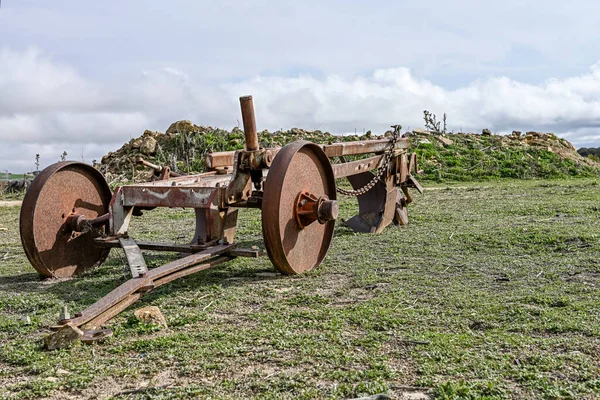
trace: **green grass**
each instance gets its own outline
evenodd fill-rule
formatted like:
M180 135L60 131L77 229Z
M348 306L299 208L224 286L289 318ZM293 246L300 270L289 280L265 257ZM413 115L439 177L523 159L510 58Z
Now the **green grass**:
M64 303L74 311L84 308L123 281L123 256L115 249L103 267L68 281L41 282L22 253L18 233L18 207L0 209L0 397L21 398L112 395L121 398L346 398L384 392L397 397L409 386L429 388L429 395L439 399L591 399L600 397L600 185L597 180L506 181L472 184L433 185L410 206L411 225L405 228L391 226L381 235L357 235L338 223L329 256L319 268L302 276L264 275L273 270L268 259L239 259L161 287L112 321L110 327L116 334L104 343L51 352L41 350L44 326L55 322ZM183 242L192 235L193 215L189 210L154 210L134 221L134 237ZM242 210L237 239L246 245L261 244L260 219L257 210ZM133 321L132 309L147 305L159 306L168 320L168 331ZM340 213L346 219L357 211L355 201L344 198ZM169 257L152 253L148 260L153 267L169 261Z
M22 180L26 178L29 179L33 179L32 175L24 174L17 174L9 173L8 175L8 179L7 178L7 176L5 172L0 172L0 180L15 180Z
M452 144L446 145L439 141L435 135L417 135L411 138L411 148L415 150L424 173L423 180L440 182L453 181L486 181L501 178L534 179L562 179L572 177L587 177L600 178L600 163L579 158L575 150L567 147L566 140L550 135L546 141L539 140L531 146L526 146L519 140L510 140L508 136L494 135L450 134L446 137L452 140Z
M23 200L25 193L26 192L13 192L9 193L0 191L0 201L10 201Z

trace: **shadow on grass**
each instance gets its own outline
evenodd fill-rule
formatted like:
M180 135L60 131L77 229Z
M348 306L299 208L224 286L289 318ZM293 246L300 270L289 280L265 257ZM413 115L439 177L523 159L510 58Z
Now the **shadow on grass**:
M125 258L120 250L113 250L104 265L74 277L66 279L46 279L41 277L36 273L26 273L14 276L0 278L0 293L7 295L17 292L25 292L59 300L64 303L73 303L77 309L72 311L80 311L97 301L130 279L130 275ZM266 253L263 257L255 259L246 259L242 262L230 261L216 266L210 269L202 271L177 279L146 294L137 303L147 303L161 297L166 297L191 291L199 287L210 287L216 285L226 287L243 285L249 281L259 281L286 278L286 275L277 273L276 269L269 262ZM150 270L180 258L172 253L163 253L144 251L144 257ZM252 248L252 246L262 245L262 241L242 241L238 243L238 248ZM264 268L252 264L263 264ZM229 263L236 263L232 268Z
M27 272L22 274L9 276L2 276L0 279L0 291L15 291L15 289L24 289L28 291L32 289L27 289L33 284L42 285L44 280L38 273ZM20 287L24 284L23 288Z

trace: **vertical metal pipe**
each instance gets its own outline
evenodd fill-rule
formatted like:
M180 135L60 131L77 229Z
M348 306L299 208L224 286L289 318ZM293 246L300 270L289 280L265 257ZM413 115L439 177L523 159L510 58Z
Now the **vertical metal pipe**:
M259 149L259 145L257 132L256 127L256 123L254 111L253 100L252 96L240 96L240 101L244 131L245 136L246 150L250 151L254 151Z

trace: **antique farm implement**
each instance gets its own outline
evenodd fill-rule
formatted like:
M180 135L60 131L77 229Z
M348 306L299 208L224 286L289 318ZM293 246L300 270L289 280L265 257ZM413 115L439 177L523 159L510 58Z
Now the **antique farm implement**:
M44 277L68 277L102 264L112 247L122 247L133 277L81 312L63 317L56 327L69 325L87 330L92 339L102 337L102 331L94 331L137 300L145 293L173 280L217 265L237 257L259 257L259 250L237 248L234 239L239 208L261 208L264 247L274 266L283 273L298 274L316 267L323 261L330 245L338 212L336 193L357 196L360 212L345 223L357 232L378 233L391 223L407 225L407 206L412 200L409 188L421 189L414 176L417 170L416 156L407 154L408 141L399 135L400 128L396 125L393 136L384 139L319 145L305 141L297 141L280 148L259 148L252 96L240 97L245 137L245 150L207 154L206 162L209 172L183 176L140 159L139 163L154 169L154 178L151 182L121 186L112 193L100 172L87 164L67 161L49 166L36 177L25 197L20 215L20 228L23 247L32 266ZM195 209L195 234L190 244L159 243L134 240L129 234L130 221L143 212L157 207L182 207ZM189 254L160 267L148 269L142 253L144 249ZM348 178L353 190L336 187L337 178Z

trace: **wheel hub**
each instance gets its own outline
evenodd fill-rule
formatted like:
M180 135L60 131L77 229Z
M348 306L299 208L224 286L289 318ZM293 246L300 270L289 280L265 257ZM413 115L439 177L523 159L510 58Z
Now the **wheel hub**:
M318 197L308 191L301 191L298 195L294 207L294 215L299 227L303 228L317 221L321 224L324 224L329 221L337 219L339 208L336 200L331 200L325 195Z

